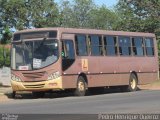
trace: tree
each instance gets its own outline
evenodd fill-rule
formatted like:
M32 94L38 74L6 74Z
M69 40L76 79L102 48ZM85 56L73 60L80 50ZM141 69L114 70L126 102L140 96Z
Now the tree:
M95 6L93 2L93 0L75 0L74 2L75 6L74 4L73 9L74 12L73 17L75 20L77 26L75 27L80 27L85 28L89 27L88 25L90 21L91 17L90 18L90 13L93 9Z
M6 44L10 43L12 35L12 34L8 26L5 26L4 31L3 29L2 35L1 44Z
M52 26L56 26L59 24L57 19L59 14L57 6L54 2L54 0L6 0L0 0L0 14L2 21L3 25L8 26L11 28L13 27L14 28L19 30L32 27L43 27Z
M59 11L57 5L54 1L55 0L28 0L27 4L26 2L27 12L27 22L28 26L32 26L37 28L46 27L51 27L58 26L59 24Z
M76 22L74 21L73 16L74 12L73 14L74 11L73 11L71 3L68 1L63 1L59 9L60 9L60 26L65 27L75 27L76 26Z
M3 31L2 32L2 39L0 41L1 45L0 43L0 67L5 66L10 66L10 49L6 47L8 46L6 44L10 43L11 38L12 36L12 32L11 34L10 30L8 26L5 26Z
M61 6L62 10L61 8L61 18L62 16L61 26L68 27L73 27L88 28L89 26L88 27L90 20L90 12L95 6L93 2L93 0L76 0L72 2L66 1L64 1Z
M119 26L117 26L117 29L133 31L151 32L155 33L159 28L160 26L160 1L158 0L119 0L119 1L116 7L117 12L120 16Z
M62 3L60 9L61 7L61 26L65 27L69 27L86 28L103 29L114 29L117 22L118 17L119 18L115 12L108 9L107 8L106 6L96 7L96 6L93 1L94 0L75 0L74 2L64 1Z
M102 7L97 7L93 9L90 13L90 19L91 17L89 24L90 27L93 28L99 29L112 30L114 29L116 24L117 24L117 21L119 17L117 16L115 12L107 8L105 7L107 6L100 6Z
M1 16L2 22L4 26L15 27L17 29L22 29L26 22L27 16L26 17L27 10L25 6L25 1L23 0L0 0Z

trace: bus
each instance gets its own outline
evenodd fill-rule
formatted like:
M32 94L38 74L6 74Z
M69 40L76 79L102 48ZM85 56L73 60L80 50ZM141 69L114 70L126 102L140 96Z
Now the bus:
M84 96L88 90L95 91L102 90L102 88L111 87L117 87L123 90L130 91L136 91L138 85L147 84L152 82L158 79L158 53L157 49L156 38L154 34L150 33L133 32L115 31L111 31L91 29L62 28L61 28L38 28L32 29L19 31L14 33L13 38L11 45L11 84L13 91L13 97L15 97L17 91L30 91L34 96L39 97L43 97L46 92L52 91L52 92L56 91L71 90L75 95L80 96Z

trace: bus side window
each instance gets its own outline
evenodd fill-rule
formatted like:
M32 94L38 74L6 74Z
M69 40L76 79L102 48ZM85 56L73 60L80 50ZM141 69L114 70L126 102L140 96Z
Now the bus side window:
M88 55L87 48L87 42L86 35L76 35L75 38L76 50L76 54L79 56L87 56Z
M62 55L63 53L62 58L62 67L63 71L67 69L74 63L75 59L74 45L72 40L63 40L62 43Z
M120 37L122 36L118 37L119 49L119 54L122 56L127 56L131 55L131 42L129 37L124 37L126 36Z
M104 40L105 54L108 56L113 56L117 55L117 41L115 36L104 36Z
M151 38L145 38L145 42L146 54L148 56L154 56L154 46L153 39Z
M98 56L103 55L102 41L102 37L97 35L91 35L89 36L90 40L90 45L91 55L94 56Z
M132 50L133 48L132 52L133 50L133 55L136 56L144 56L144 51L143 38L141 37L133 37L132 40Z

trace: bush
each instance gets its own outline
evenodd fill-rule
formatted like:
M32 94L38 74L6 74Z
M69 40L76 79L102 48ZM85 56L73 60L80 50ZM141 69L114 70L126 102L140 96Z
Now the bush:
M0 67L2 67L4 63L3 50L3 49L0 45Z
M10 67L10 48L0 45L0 67L1 67L5 66ZM6 60L4 57L4 50L6 54Z

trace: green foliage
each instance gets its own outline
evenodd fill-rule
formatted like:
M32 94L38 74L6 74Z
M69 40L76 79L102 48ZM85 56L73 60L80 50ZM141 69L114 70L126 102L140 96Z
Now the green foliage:
M96 6L93 1L94 0L75 0L73 3L68 1L66 1L62 2L61 7L60 5L61 11L61 25L59 26L68 27L85 28L103 29L107 30L108 29L114 29L115 27L116 22L117 24L117 19L119 18L115 12L110 10L105 6L96 7Z
M62 3L59 7L54 1L54 0L7 0L0 0L0 18L2 22L1 22L3 26L7 26L10 28L15 28L16 30L20 30L33 27L37 28L48 27L55 27L59 26L64 27L88 28L105 29L114 29L117 22L118 17L116 13L115 12L110 10L105 6L96 7L96 6L93 1L94 0L75 0L73 1L67 0L60 2Z
M5 49L6 53L5 66L10 67L10 49L7 48Z
M0 48L0 67L7 66L9 67L10 65L10 49L9 48L5 48L5 47L1 45ZM5 59L4 55L6 52L6 57ZM4 52L5 50L5 53Z
M58 24L58 10L57 6L54 2L53 0L6 0L0 0L0 15L4 25L6 25L10 27L13 27L19 30L32 27L42 27L57 26Z
M4 63L4 62L3 49L4 48L0 47L0 67L2 67Z
M2 44L7 44L11 42L12 33L11 32L8 26L6 27L5 27L2 33L1 45Z
M26 2L27 16L28 24L30 24L35 27L39 28L44 27L49 27L58 26L59 22L58 17L59 19L59 13L58 8L56 4L55 2L54 4L54 0L28 0L27 4Z
M95 8L91 11L90 12L90 19L89 26L90 28L103 29L108 30L112 30L114 29L116 24L117 24L118 18L117 14L113 11L108 9L108 8L105 7L107 6L103 6Z
M72 3L68 1L64 1L61 6L61 18L62 16L61 22L61 26L66 27L74 27L85 28L89 27L90 17L91 19L90 14L90 12L95 6L92 0L76 0Z
M76 23L76 27L80 27L84 28L89 26L88 25L90 21L91 16L89 15L91 10L94 8L93 0L76 0L74 1L73 12L73 16L74 20Z
M117 24L117 29L128 31L133 31L150 32L155 33L160 27L160 18L159 14L160 8L160 1L158 0L119 0L119 1L116 7L117 13L119 14L120 20L118 26Z
M25 5L25 0L0 0L1 16L2 20L4 25L7 25L11 27L13 26L17 29L22 29L23 27L24 25L25 27L25 20L27 20L26 14L27 12Z

